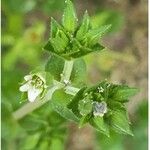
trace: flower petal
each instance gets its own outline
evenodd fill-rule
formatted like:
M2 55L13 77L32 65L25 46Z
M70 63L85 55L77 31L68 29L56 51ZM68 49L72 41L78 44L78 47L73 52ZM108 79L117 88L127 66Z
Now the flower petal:
M31 87L30 83L26 82L28 83L23 84L19 89L21 92L25 92L29 90Z
M25 81L28 81L32 79L32 75L28 75L24 76Z
M28 99L30 102L34 102L37 97L41 94L42 90L43 89L37 89L33 87L32 88L28 90Z

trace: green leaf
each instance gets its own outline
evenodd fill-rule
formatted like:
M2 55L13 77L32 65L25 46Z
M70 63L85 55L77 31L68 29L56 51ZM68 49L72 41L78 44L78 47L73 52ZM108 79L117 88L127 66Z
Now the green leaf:
M78 108L79 101L83 99L84 98L83 94L85 89L86 89L86 87L82 87L84 88L80 89L78 93L74 96L72 100L68 105L67 107L72 110L72 111L76 116L80 118L81 116L81 115Z
M117 101L112 101L112 99L110 99L107 101L108 107L112 110L125 110L125 105L124 104Z
M51 32L50 37L53 38L55 37L58 31L62 29L61 25L59 25L55 19L51 18Z
M60 38L62 38L65 44L65 46L67 46L69 42L69 40L67 36L63 30L59 30L58 34Z
M88 13L89 12L85 11L82 23L79 28L77 32L76 37L78 40L81 40L85 34L86 34L90 27L90 20L88 14Z
M43 48L44 50L54 53L55 51L54 47L52 45L51 41L49 40L45 45Z
M50 41L56 53L60 53L64 52L67 45L65 41L61 38L57 36L58 37L50 39Z
M84 85L82 84L85 83L86 79L86 65L84 60L82 59L77 59L74 61L73 68L70 79L72 84L76 86Z
M82 128L88 121L89 123L90 118L91 120L92 114L90 113L84 116L82 116L82 118L80 120L79 124L79 128Z
M102 37L111 27L111 25L106 25L99 28L95 29L88 30L90 31L85 35L85 38L88 38L90 40L87 42L91 43L92 46L94 44L99 41L97 40Z
M114 113L112 114L110 122L111 122L111 126L115 131L120 133L132 135L133 137L133 134L131 130L130 129L129 122L130 124L130 122L128 118L125 110L119 111L120 110L116 111L118 110L112 112Z
M62 73L64 65L64 60L62 58L55 55L52 55L49 59L45 67L45 71L46 71L53 75L54 77L54 79L58 80L62 79L61 78L60 74Z
M105 122L103 117L92 117L90 121L90 124L99 131L109 137L109 128L107 124Z
M76 14L72 3L70 0L66 0L66 5L63 16L62 23L66 30L68 30L70 32L74 32L75 28L76 28L77 20Z
M69 120L73 121L78 122L78 119L71 110L67 108L67 104L69 103L72 98L72 96L68 94L65 93L63 89L59 89L61 90L58 90L54 93L51 101L51 105L53 109L63 117Z
M117 101L124 102L128 101L128 99L136 94L138 93L136 92L140 91L136 88L131 88L127 86L121 85L119 86L116 87L116 89L115 87L113 91L114 93L112 97L114 99Z
M92 52L104 50L106 48L98 43L96 43L96 44L91 47L91 49L94 51Z

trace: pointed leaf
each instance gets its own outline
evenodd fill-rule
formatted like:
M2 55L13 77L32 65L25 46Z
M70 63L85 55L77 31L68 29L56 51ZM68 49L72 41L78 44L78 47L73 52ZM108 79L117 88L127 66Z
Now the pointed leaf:
M105 49L106 48L98 43L96 43L96 44L91 47L91 49L94 51L92 52L100 51Z
M83 85L84 82L85 84L86 78L86 65L84 60L82 59L77 59L74 61L73 68L70 79L72 84L78 86Z
M90 123L92 126L102 133L109 137L109 128L107 124L105 122L103 118L104 117L93 117L92 119L91 117Z
M68 94L65 93L63 89L59 89L61 90L54 91L56 92L54 93L51 101L51 105L53 109L63 117L69 120L73 121L78 122L78 119L71 110L67 108L67 104L69 103L72 98L72 96Z
M72 3L70 0L66 0L66 6L64 11L62 23L66 30L68 30L70 32L74 32L75 28L76 28L77 20L76 14Z
M51 43L49 40L43 48L44 50L54 53L55 52L54 48Z
M51 32L50 37L53 38L55 37L58 31L62 29L61 25L59 25L55 19L51 18Z
M88 114L84 116L82 116L82 118L80 120L79 124L79 128L81 128L87 123L88 123L92 116L91 112L90 114Z
M130 123L129 119L128 118L125 110L121 110L123 111L113 111L113 113L111 117L111 125L113 129L117 132L131 135L133 136L133 134L131 130L130 129L129 123Z
M106 25L99 28L95 29L88 30L90 31L85 35L85 39L86 37L89 38L89 43L91 43L91 45L96 44L94 43L98 42L99 38L101 38L111 27L111 25Z
M76 37L78 40L81 40L85 34L86 34L90 27L90 22L89 17L87 11L85 11L85 12L82 23L79 28L77 32Z
M54 38L50 40L53 47L56 53L60 53L64 52L67 45L63 39L59 37L55 37L57 38Z
M123 102L127 102L129 98L135 95L135 93L136 95L139 90L136 88L131 88L127 86L125 86L119 85L121 86L117 86L116 89L115 87L113 91L114 93L112 97L114 99L117 101Z
M67 36L63 30L59 30L58 34L60 38L62 38L66 46L68 45L69 40Z
M78 108L79 101L83 99L84 98L83 93L86 88L87 87L82 87L84 88L80 89L78 93L74 96L72 100L68 105L67 107L72 110L72 111L76 116L80 118L81 116L80 112Z

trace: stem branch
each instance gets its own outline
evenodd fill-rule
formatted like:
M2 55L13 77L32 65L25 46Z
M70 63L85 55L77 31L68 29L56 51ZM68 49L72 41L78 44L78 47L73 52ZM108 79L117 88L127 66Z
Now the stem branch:
M65 61L63 72L62 71L61 84L60 82L56 82L56 84L48 90L44 98L41 101L39 98L35 101L33 103L29 103L29 102L17 110L12 114L15 119L18 120L22 118L33 111L34 110L45 104L46 102L50 101L54 92L58 89L62 88L63 86L62 87L62 82L65 83L65 82L69 82L69 81L73 67L73 61ZM66 86L66 93L73 95L74 95L80 90L74 87L70 87L69 85L68 89Z

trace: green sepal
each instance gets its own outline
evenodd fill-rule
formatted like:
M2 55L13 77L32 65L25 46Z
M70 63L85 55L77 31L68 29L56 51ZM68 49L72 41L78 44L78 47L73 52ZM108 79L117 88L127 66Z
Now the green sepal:
M70 0L66 0L66 6L64 10L63 18L62 19L62 23L65 29L70 32L74 32L77 24L77 19L75 10L73 5L71 1Z

